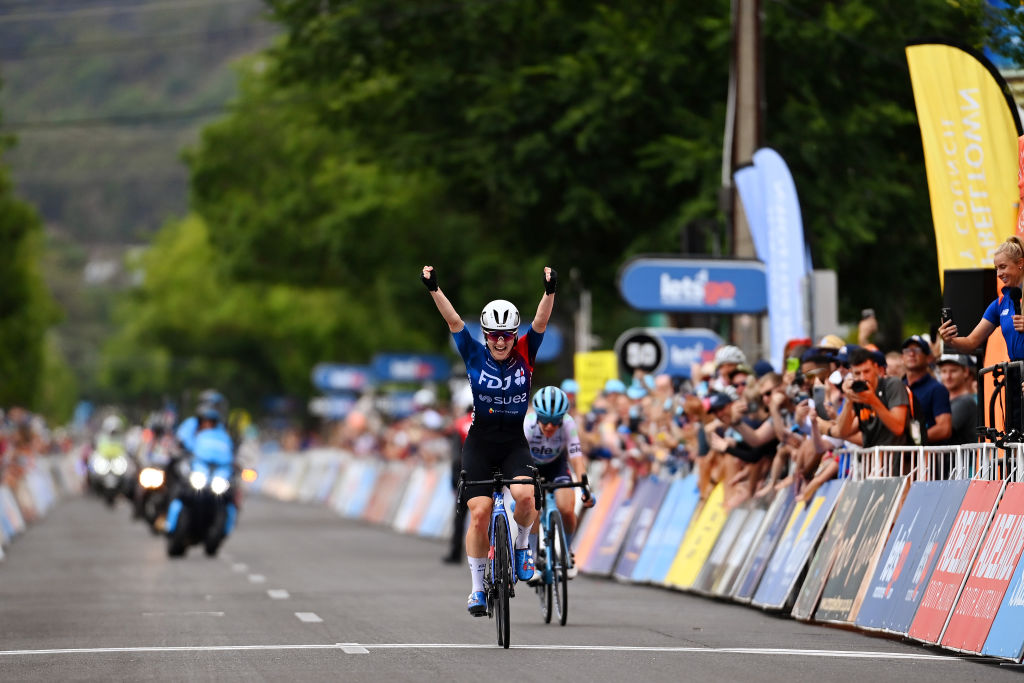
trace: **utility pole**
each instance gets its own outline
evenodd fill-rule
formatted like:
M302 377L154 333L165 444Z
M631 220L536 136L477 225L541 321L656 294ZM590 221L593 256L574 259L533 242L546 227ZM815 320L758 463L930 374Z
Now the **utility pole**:
M752 258L756 256L748 223L738 193L733 185L732 176L735 169L752 161L753 153L760 147L762 138L762 86L760 20L760 0L732 0L732 12L733 44L723 151L722 183L720 206L725 214L732 243L732 256L739 258ZM758 316L741 315L734 318L733 341L749 355L761 355Z

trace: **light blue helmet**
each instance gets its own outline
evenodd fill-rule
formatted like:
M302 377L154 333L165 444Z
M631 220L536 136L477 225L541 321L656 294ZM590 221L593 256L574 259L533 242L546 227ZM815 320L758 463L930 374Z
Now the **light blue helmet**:
M568 378L563 380L560 386L561 389L568 394L579 394L579 384L573 378Z
M539 420L546 421L558 420L565 415L569 408L569 401L566 393L559 388L554 386L545 386L538 391L534 396L532 400L532 405L537 414Z

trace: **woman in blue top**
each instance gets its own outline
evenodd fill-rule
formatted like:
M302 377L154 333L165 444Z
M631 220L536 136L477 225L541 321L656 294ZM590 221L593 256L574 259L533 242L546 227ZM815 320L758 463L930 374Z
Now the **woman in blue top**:
M987 308L982 318L972 332L965 337L957 337L958 328L951 320L944 323L937 329L949 350L971 353L981 345L998 326L1001 330L1006 343L1009 358L1013 361L1024 360L1024 315L1015 309L1015 304L1006 293L1006 288L1013 287L1020 288L1024 279L1024 241L1015 235L1006 239L994 252L993 262L1003 295L994 300Z
M507 480L531 475L532 457L524 434L523 423L529 405L533 365L552 311L557 282L557 271L544 267L544 293L528 333L519 340L520 315L515 306L504 300L495 300L484 306L480 320L487 345L472 338L461 317L440 289L432 266L423 266L421 277L442 316L447 323L466 366L474 402L473 422L463 446L462 465L468 480L491 480L493 470L499 467ZM483 486L467 488L466 495L470 519L466 539L466 549L472 577L472 589L466 608L474 616L485 616L487 607L482 582L489 548L488 530L492 509L490 490ZM514 518L518 526L515 547L516 570L519 580L530 581L536 568L529 545L529 534L536 517L533 485L509 486L510 493L516 502Z

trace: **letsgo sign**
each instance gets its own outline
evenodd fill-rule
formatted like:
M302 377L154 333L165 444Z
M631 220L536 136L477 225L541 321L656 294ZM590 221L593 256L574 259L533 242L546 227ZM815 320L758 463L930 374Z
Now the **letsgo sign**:
M380 353L373 357L371 364L375 377L380 381L410 382L433 381L443 381L448 379L451 374L451 364L444 356L427 354Z
M767 307L767 281L764 263L756 261L683 259L685 258L637 258L626 263L620 272L618 282L621 295L627 303L637 310L683 312L726 313L763 313Z
M621 334L615 342L614 351L625 374L632 374L636 369L655 374L664 373L674 376L690 378L692 365L713 359L715 350L724 342L714 331L702 328L633 328Z

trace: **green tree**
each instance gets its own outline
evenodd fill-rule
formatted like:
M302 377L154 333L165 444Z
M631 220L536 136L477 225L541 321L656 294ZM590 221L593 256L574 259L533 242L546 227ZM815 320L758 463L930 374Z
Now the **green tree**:
M58 313L40 274L40 259L42 251L42 229L37 215L29 205L16 198L6 169L0 164L0 242L4 247L0 254L0 368L0 405L18 404L33 409L41 408L42 384L46 360L45 337L47 329L57 321ZM11 144L12 140L0 138L0 154Z

